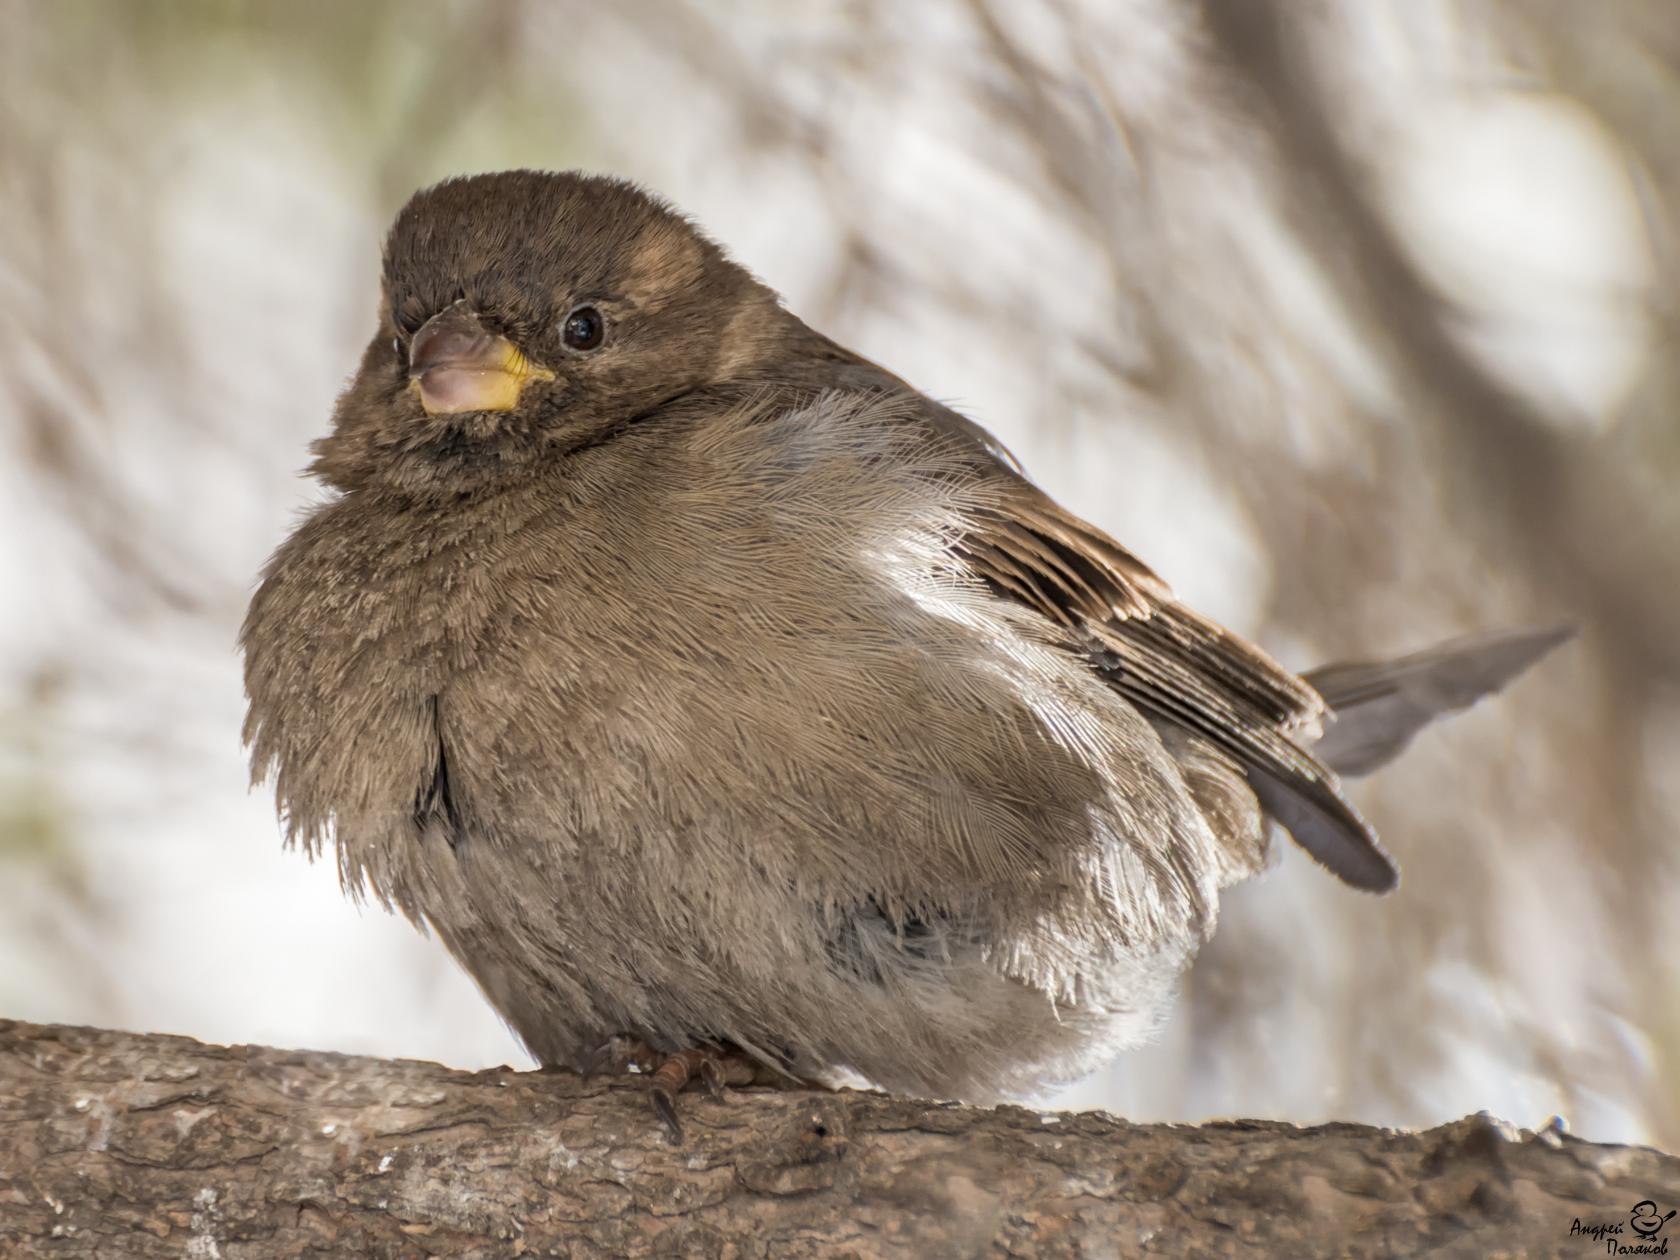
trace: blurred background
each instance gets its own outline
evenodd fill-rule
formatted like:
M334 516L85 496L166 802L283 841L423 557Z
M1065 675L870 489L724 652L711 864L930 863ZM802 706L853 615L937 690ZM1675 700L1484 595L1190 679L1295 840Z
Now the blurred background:
M282 851L269 792L247 790L235 632L261 562L319 491L297 475L374 323L381 231L412 189L449 174L522 165L606 170L646 182L694 215L814 324L995 428L1047 488L1148 559L1185 597L1297 666L1409 650L1463 631L1573 619L1583 634L1496 700L1421 738L1404 760L1355 792L1406 869L1402 890L1380 902L1349 893L1294 850L1268 877L1235 891L1162 1039L1059 1096L1142 1120L1248 1116L1426 1125L1482 1108L1529 1127L1558 1112L1587 1137L1680 1145L1680 354L1680 19L1671 0L1206 0L921 1L517 3L0 2L0 1015L425 1058L468 1067L529 1061L434 941L339 898L333 867Z

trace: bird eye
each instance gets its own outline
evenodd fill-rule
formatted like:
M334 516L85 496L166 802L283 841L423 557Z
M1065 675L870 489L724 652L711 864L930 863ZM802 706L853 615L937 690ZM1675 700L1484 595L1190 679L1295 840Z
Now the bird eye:
M589 351L596 349L603 343L605 332L605 321L597 309L588 305L575 308L565 319L562 329L562 338L566 346L574 350Z

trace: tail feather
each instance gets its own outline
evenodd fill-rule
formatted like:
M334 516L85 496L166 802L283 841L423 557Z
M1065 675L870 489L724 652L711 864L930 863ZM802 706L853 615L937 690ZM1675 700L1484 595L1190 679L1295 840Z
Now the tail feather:
M1318 861L1352 887L1381 894L1393 890L1399 883L1399 868L1366 821L1338 789L1335 779L1298 776L1288 779L1251 770L1246 777L1261 808Z
M1394 759L1420 730L1441 716L1463 710L1499 689L1575 633L1571 625L1487 633L1453 640L1411 655L1381 662L1356 662L1328 665L1302 675L1326 701L1330 711L1323 736L1311 750L1317 758L1340 775L1364 775Z

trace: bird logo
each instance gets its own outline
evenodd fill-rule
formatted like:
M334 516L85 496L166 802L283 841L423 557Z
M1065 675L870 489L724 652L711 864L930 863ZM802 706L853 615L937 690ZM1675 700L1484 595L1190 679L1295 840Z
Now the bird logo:
M1659 1214L1655 1201L1645 1200L1635 1204L1630 1213L1633 1232L1642 1239L1651 1240L1656 1238L1666 1223L1676 1215L1678 1209L1671 1209L1665 1214Z

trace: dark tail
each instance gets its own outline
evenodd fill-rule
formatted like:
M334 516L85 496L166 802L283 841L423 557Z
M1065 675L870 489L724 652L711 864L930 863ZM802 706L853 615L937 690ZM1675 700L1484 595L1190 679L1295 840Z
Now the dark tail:
M1479 699L1498 690L1576 632L1571 625L1490 633L1457 639L1414 654L1383 662L1354 662L1325 666L1302 675L1322 695L1332 712L1323 737L1312 749L1314 755L1341 776L1365 775L1399 755L1419 731L1437 718L1468 708Z

